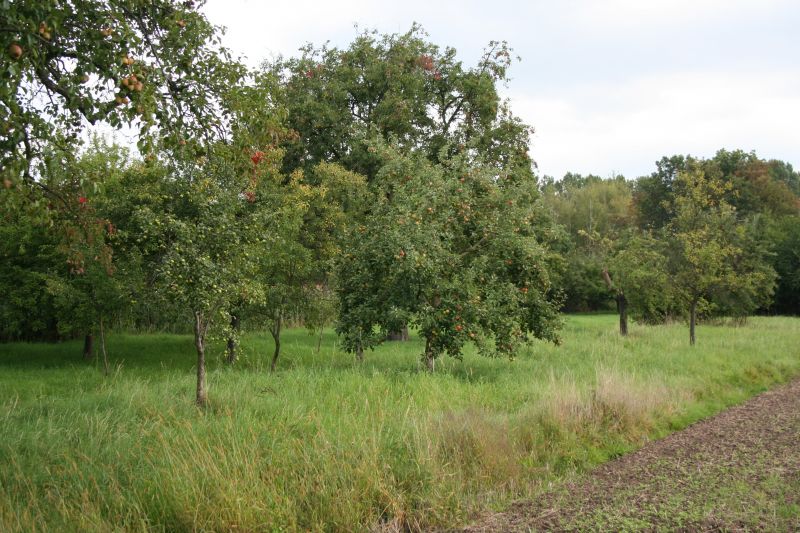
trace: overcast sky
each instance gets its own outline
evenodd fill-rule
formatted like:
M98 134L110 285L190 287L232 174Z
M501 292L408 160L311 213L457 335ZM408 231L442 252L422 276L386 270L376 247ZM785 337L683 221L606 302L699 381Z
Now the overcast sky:
M204 9L211 22L228 28L224 43L254 67L267 57L296 55L298 48L307 42L345 47L358 33L354 26L386 32L406 32L415 20L422 25L436 45L456 47L464 64L474 65L489 40L506 40L523 60L512 67L510 84L504 91L515 114L536 128L531 150L541 173L559 178L568 171L609 176L622 173L629 179L652 172L659 157L679 153L711 158L718 148L755 150L760 157L782 159L800 168L800 0L560 0L519 2L495 0L430 1L302 0L275 2L248 0L209 0Z

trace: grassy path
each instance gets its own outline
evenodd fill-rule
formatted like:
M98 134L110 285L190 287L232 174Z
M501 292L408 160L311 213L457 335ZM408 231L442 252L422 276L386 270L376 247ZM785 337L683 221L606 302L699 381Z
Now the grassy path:
M570 482L534 501L517 503L506 512L488 517L485 521L471 527L468 531L572 531L618 531L622 530L691 531L800 531L800 379L761 395L745 403L646 446L638 451L601 466L583 478Z

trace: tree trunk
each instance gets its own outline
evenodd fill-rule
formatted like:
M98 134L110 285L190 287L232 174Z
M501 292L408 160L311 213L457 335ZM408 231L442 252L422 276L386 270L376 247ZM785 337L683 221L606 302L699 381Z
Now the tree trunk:
M356 360L359 364L364 362L364 353L363 346L359 344L356 349L355 356L356 356Z
M279 314L270 331L273 337L275 343L275 347L270 369L273 373L276 369L277 361L279 357L281 344L280 343L280 337L282 322L282 318Z
M628 331L627 314L627 300L622 290L614 288L613 282L607 269L604 267L601 273L604 281L608 289L615 292L615 299L619 315L619 327L621 336L627 336Z
M425 352L423 356L423 361L425 365L427 371L433 373L435 369L435 358L432 352L430 345L430 339L426 339Z
M227 354L226 361L228 364L232 364L236 362L237 358L237 340L232 334L227 341ZM235 315L231 315L231 329L238 335L240 328L240 320L239 316Z
M403 324L403 327L399 329L394 331L390 331L387 336L387 341L408 341L409 337L408 326Z
M690 345L693 346L695 345L695 339L696 341L695 335L696 317L697 301L693 301L691 304L690 313Z
M319 354L321 348L321 344L322 342L324 329L320 328L319 334L318 336L316 348L315 353Z
M106 348L105 343L104 324L104 320L101 314L99 322L99 328L100 340L101 352L103 357L104 371L104 375L108 377L109 371L109 367Z
M617 297L617 304L619 315L619 321L620 335L627 336L628 332L627 304L627 300L624 294L620 293Z
M202 313L196 310L195 315L194 333L197 356L197 375L196 402L198 406L205 407L207 403L206 376L205 361L205 326Z
M85 360L89 360L93 359L94 355L94 338L92 333L87 333L84 338L83 356Z

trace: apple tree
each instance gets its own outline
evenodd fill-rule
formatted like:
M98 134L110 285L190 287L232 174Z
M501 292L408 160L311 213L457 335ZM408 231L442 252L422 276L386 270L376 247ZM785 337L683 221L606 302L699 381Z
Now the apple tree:
M56 0L33 2L0 2L0 34L3 38L0 59L0 169L7 184L22 177L33 183L36 177L31 164L44 155L53 139L59 135L72 140L88 124L106 123L113 127L127 125L144 132L140 143L145 152L155 137L170 143L188 143L225 134L225 117L220 113L219 96L243 75L242 67L228 58L228 52L219 45L219 32L197 8L203 2L167 0L148 1L102 0L63 2Z
M468 66L458 59L454 48L434 45L418 24L405 33L380 35L376 32L363 31L346 49L306 46L299 58L277 61L267 67L283 78L285 104L289 113L289 126L298 133L298 138L287 147L287 165L308 167L322 161L337 162L349 170L361 173L371 180L382 164L376 152L370 152L364 133L371 130L407 149L422 150L431 160L438 160L440 153L452 155L470 145L471 150L481 155L485 164L531 171L531 161L527 151L531 129L513 116L508 105L499 96L497 85L506 82L513 55L505 42L490 42L475 66Z
M444 353L458 357L465 343L474 342L486 355L501 354L513 356L516 347L530 336L559 342L559 303L549 277L552 256L539 240L537 192L531 182L457 156L434 164L422 154L410 154L379 141L371 146L386 163L372 182L377 203L366 222L351 230L349 244L338 265L340 312L338 329L346 347L363 360L363 352L386 339L386 333L406 322L415 327L426 341L422 360L426 368L433 371L435 360Z
M256 258L267 243L264 229L275 215L272 206L258 200L267 179L265 162L270 158L267 150L257 152L258 156L242 153L240 147L220 144L211 147L209 157L173 165L157 160L144 163L119 186L138 189L127 192L132 200L130 216L120 230L125 236L130 252L144 258L153 297L191 317L197 358L197 378L196 399L199 406L207 403L206 373L206 351L209 332L224 333L224 325L229 324L232 305L244 294L252 291L256 274Z
M262 187L253 202L270 206L271 216L262 228L264 239L257 250L251 250L255 270L254 275L241 293L235 306L237 314L248 318L250 324L265 324L274 339L274 347L270 367L274 371L281 353L281 334L286 318L301 319L310 329L320 328L333 318L330 290L331 281L330 277L331 265L340 252L344 233L351 220L345 213L344 206L354 207L360 200L364 185L363 177L345 170L338 165L325 163L318 165L306 176L300 169L287 178L280 173L281 151L277 151L269 173L272 178L270 187ZM228 343L228 362L235 362L235 346L233 336Z
M6 204L18 230L9 234L8 261L9 287L9 310L20 300L28 303L29 308L17 308L16 313L23 316L10 322L20 324L28 321L27 316L39 316L44 323L34 327L51 338L53 330L60 336L84 335L84 356L92 358L94 334L99 327L101 346L105 355L104 332L108 321L119 316L126 306L127 266L120 269L121 263L112 248L116 230L104 209L104 187L123 171L127 160L126 150L94 141L77 154L60 149L56 144L36 165L42 187L30 188L21 183L2 191L5 199L18 198L16 205ZM50 323L49 334L39 328ZM35 262L25 262L28 257L36 257Z

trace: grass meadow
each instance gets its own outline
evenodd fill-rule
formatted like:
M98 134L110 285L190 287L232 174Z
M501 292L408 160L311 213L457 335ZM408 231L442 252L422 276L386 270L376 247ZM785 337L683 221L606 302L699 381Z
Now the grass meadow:
M104 378L100 365L81 361L81 343L0 345L0 531L253 531L417 529L456 527L489 510L501 508L519 498L533 498L548 486L800 374L800 318L756 317L739 327L700 326L697 347L689 347L687 327L679 324L655 327L633 326L629 338L618 337L615 315L567 316L561 347L535 341L513 360L483 358L468 349L463 360L443 359L432 376L420 369L421 340L387 344L369 353L361 366L339 348L333 331L326 331L318 354L315 339L302 329L286 330L278 372L267 371L273 345L268 334L248 335L243 340L243 358L233 369L222 364L222 342L210 349L209 408L201 411L194 404L194 354L191 336L110 334L108 342L112 373Z

